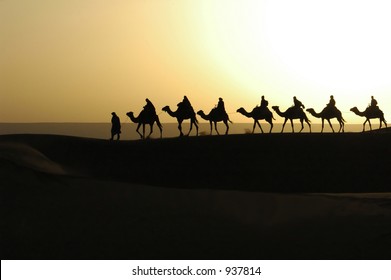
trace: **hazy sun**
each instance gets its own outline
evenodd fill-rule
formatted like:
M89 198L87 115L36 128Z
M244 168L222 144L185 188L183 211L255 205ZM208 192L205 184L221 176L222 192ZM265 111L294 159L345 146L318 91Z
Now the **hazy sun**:
M391 40L389 34L391 19L389 15L391 3L387 1L371 0L331 0L325 1L303 0L282 0L262 1L245 0L241 1L224 1L224 7L217 5L204 13L209 25L208 38L215 57L227 72L244 84L259 87L261 78L273 71L276 77L289 77L315 87L326 87L334 92L339 90L358 95L369 95L368 91L378 90L391 85Z

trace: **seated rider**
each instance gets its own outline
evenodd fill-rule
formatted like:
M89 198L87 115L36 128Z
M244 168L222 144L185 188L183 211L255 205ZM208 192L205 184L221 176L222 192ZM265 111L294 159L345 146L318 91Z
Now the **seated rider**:
M178 108L183 111L190 112L188 111L193 111L193 108L188 98L186 97L188 96L184 96L183 101L178 104Z
M154 106L151 101L147 98L146 99L147 104L143 107L145 112L148 116L155 116L156 114L156 110Z
M336 103L334 99L333 95L330 96L330 100L329 103L325 106L332 108L330 107L335 107Z
M301 103L303 102L299 101L294 95L293 99L294 103L294 107L298 109L304 108L303 109L306 107Z
M220 97L217 105L217 110L221 112L222 113L224 112L225 114L225 107L223 99Z
M371 101L370 106L373 107L377 107L378 103L376 99L374 99L374 96L371 96Z
M266 108L268 105L268 101L264 99L266 98L263 96L262 95L261 100L260 107L262 108Z
M379 110L378 109L378 103L376 99L374 99L374 96L371 96L371 101L369 106L367 107L370 109L373 111Z

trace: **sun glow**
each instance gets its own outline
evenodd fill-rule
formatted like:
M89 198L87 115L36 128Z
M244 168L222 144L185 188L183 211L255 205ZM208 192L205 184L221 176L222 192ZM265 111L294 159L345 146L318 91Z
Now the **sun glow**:
M221 95L233 122L247 122L251 120L235 112L240 106L249 110L259 103L261 95L265 95L270 105L279 105L282 110L292 105L292 97L297 96L305 105L319 111L325 106L331 94L335 96L338 108L347 114L343 116L350 123L363 123L362 119L348 110L356 105L362 111L370 100L371 95L375 96L387 119L391 113L391 38L388 34L391 22L389 1L373 0L182 0L113 1L113 3L101 0L70 1L66 0L44 1L17 0L0 2L0 97L1 101L0 122L89 121L107 121L108 112L117 111L120 115L132 110L141 111L147 96L159 108L168 105L175 106L186 94L196 109L210 110ZM172 118L162 113L161 122L173 122Z
M240 83L248 92L247 96L248 100L258 99L261 93L269 94L271 100L288 107L293 95L299 95L308 105L321 108L325 105L330 94L335 95L339 106L343 106L345 111L353 105L352 100L356 100L356 106L365 106L369 101L370 95L384 94L391 90L391 37L387 35L391 20L389 13L391 5L386 1L350 1L345 0L319 1L304 0L292 1L287 0L257 1L249 0L245 1L224 1L224 8L220 2L204 13L204 21L209 25L201 27L204 33L207 29L205 40L209 46L211 56L231 78ZM391 102L390 97L382 99L383 104Z

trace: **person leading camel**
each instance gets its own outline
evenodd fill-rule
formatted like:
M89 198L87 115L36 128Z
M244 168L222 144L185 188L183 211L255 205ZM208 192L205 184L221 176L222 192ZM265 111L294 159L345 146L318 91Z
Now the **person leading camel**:
M111 132L111 136L110 140L113 140L115 135L117 135L117 140L121 139L120 138L121 130L121 126L119 117L117 116L115 112L112 112L112 117L111 121L112 125Z

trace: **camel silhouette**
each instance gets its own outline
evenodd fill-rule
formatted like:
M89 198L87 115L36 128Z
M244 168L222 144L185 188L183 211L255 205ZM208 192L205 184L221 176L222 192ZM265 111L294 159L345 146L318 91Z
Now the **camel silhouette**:
M263 130L259 122L259 120L265 119L264 120L266 121L271 125L269 133L271 133L273 126L272 118L273 120L274 118L272 112L266 107L262 108L264 107L256 106L251 112L247 112L243 107L240 108L236 111L238 112L245 116L249 118L253 118L254 120L253 128L252 132L253 134L256 126L257 124L263 134Z
M292 133L294 133L294 130L293 119L300 119L301 127L300 133L303 130L304 126L303 121L305 121L308 125L311 133L311 126L310 121L303 110L300 108L292 107L288 108L285 112L281 112L279 108L279 106L272 106L272 109L276 111L277 114L281 117L285 118L282 128L281 134L283 131L286 123L288 119L290 120L292 128Z
M150 132L147 137L148 138L149 138L153 131L153 126L155 122L158 126L160 130L160 138L162 138L162 126L160 122L159 118L157 114L150 116L147 112L143 111L141 111L138 117L135 117L133 112L129 112L125 114L130 118L130 120L133 122L138 124L136 131L140 136L143 140L145 137L145 126L146 124L150 125ZM139 131L139 129L142 124L143 128L143 132L142 135Z
M362 111L359 111L357 107L354 107L349 110L351 111L357 115L366 118L365 122L363 124L363 133L365 130L365 125L368 121L369 125L371 131L372 129L372 128L370 120L371 119L379 118L380 122L380 123L379 130L382 126L383 121L386 127L388 126L384 117L384 113L377 107L373 108L371 107L367 107L365 111L361 112Z
M217 122L223 121L226 127L226 131L225 133L227 136L229 129L229 127L228 122L232 123L232 121L230 121L227 113L226 112L222 112L218 109L217 108L213 108L207 116L202 110L201 110L197 112L198 115L205 120L209 121L210 125L210 135L212 135L212 123L214 123L214 126L217 133L219 136L219 133L217 127Z
M335 132L332 125L330 120L334 118L336 118L340 125L338 132L344 132L344 123L346 122L342 116L342 115L341 111L334 107L334 108L325 107L320 113L316 113L314 109L310 108L305 111L307 111L313 116L317 118L321 118L322 120L322 124L321 133L323 132L324 126L324 120L326 119L328 122L333 132Z
M172 117L176 118L178 122L178 128L180 132L180 137L184 135L182 131L182 122L187 119L190 119L190 127L189 131L186 136L188 136L192 130L193 127L193 123L196 128L196 134L198 137L198 121L195 114L194 110L190 109L186 110L182 110L179 106L177 110L178 111L173 112L168 105L162 108L162 110L166 112Z

